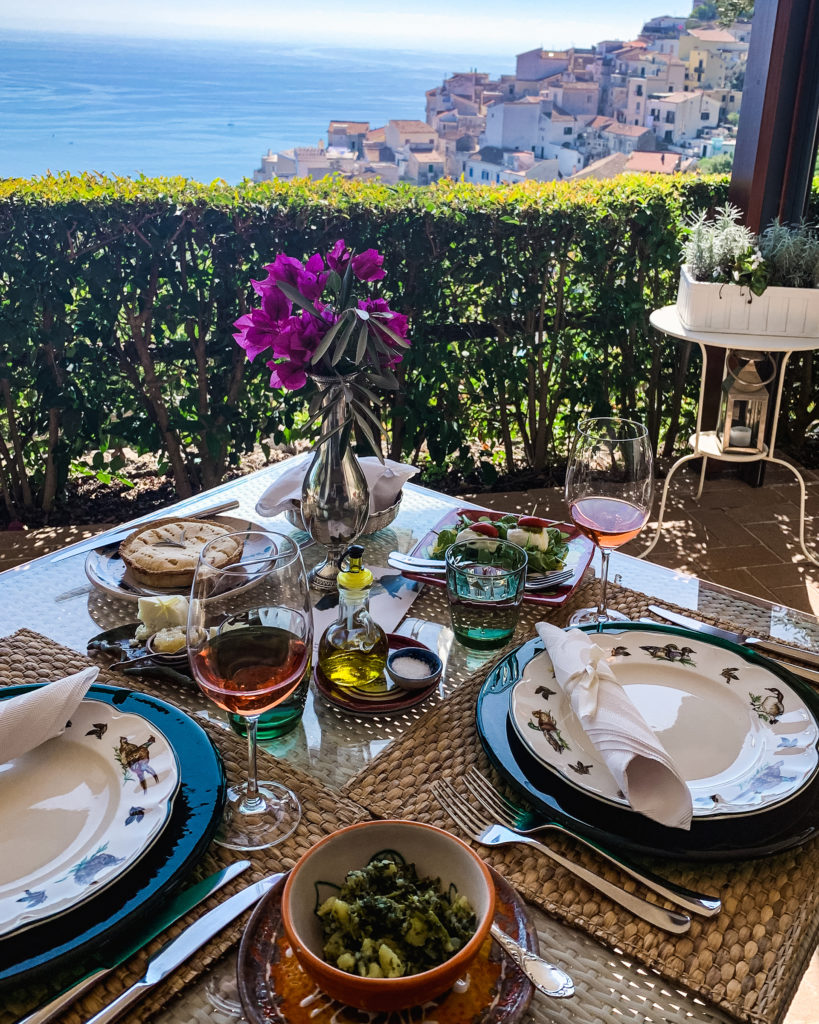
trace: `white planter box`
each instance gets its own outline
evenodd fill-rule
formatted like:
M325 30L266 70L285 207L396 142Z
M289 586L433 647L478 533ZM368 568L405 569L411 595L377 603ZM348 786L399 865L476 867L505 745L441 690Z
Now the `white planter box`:
M681 322L689 329L712 333L729 333L807 338L819 338L819 288L802 289L796 288L770 287L760 296L754 295L748 288L734 284L723 284L695 281L683 265L681 272L676 306Z

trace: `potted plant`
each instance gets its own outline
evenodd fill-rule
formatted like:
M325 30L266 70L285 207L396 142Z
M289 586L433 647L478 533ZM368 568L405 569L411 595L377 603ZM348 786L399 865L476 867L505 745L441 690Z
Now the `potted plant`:
M819 235L815 226L806 222L791 227L774 220L758 237L740 222L741 210L727 203L710 220L703 211L690 222L682 252L683 260L676 306L681 321L687 328L706 332L803 337L819 337Z

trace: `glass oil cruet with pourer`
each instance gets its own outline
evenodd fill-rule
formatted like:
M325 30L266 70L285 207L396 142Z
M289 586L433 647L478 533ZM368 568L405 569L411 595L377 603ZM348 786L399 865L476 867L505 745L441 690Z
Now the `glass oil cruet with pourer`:
M381 678L385 668L389 645L385 632L373 618L369 610L370 589L374 580L373 574L363 566L363 546L354 544L347 548L340 560L341 571L338 576L339 610L337 620L327 628L321 638L318 650L318 668L328 682L341 687L363 687Z

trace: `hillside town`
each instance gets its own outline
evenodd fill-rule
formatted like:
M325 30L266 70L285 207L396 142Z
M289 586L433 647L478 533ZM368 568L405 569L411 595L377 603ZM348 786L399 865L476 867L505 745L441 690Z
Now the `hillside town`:
M443 177L483 184L593 177L609 178L623 172L671 173L695 169L703 159L720 155L732 158L751 29L750 22L736 22L729 28L684 17L660 16L649 21L633 41L605 40L592 47L552 51L539 48L517 55L515 73L494 78L477 70L452 75L426 93L426 120L392 120L378 128L366 122L330 121L326 142L264 155L253 181L337 175L352 178L427 185Z

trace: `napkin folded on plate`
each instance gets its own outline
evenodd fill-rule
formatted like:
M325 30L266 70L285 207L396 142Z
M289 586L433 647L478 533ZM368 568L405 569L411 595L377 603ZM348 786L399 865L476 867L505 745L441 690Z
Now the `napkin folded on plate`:
M358 460L364 473L369 491L370 513L382 511L395 503L405 482L419 471L417 467L388 460L382 464L376 457L365 457ZM256 504L256 511L261 515L270 517L289 510L299 510L303 479L312 458L312 452L304 456L293 459L277 479L263 494Z
M4 701L0 701L0 763L8 762L24 754L50 739L62 735L68 722L99 673L98 667L91 666L74 674Z
M550 657L558 684L566 695L587 736L599 753L633 809L666 826L687 829L691 827L692 805L690 791L661 743L619 683L606 659L606 653L589 635L577 629L565 631L542 621L535 626Z

